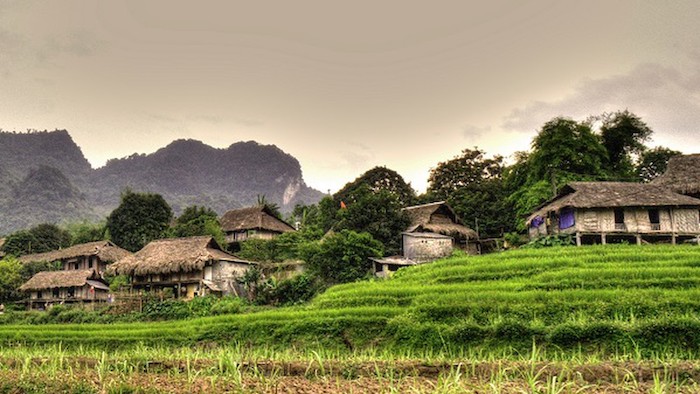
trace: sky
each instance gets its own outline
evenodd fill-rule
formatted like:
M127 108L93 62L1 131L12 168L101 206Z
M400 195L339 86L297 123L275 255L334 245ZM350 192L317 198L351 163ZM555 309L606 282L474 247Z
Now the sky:
M0 127L4 130L67 129L95 169L110 159L155 151L176 139L191 138L221 148L247 140L276 145L299 160L307 184L323 192L336 190L374 166L383 165L400 173L419 193L425 190L430 169L476 145L490 156L525 150L543 123L559 115L581 120L589 116L626 109L640 116L655 132L651 146L663 145L687 153L700 153L700 1L462 1L359 0L347 1L186 1L0 0Z

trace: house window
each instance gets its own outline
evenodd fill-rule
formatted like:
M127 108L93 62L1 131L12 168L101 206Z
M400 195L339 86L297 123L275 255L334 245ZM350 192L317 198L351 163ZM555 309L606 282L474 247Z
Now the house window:
M88 260L88 268L93 268L94 264L94 259L91 257L89 257Z
M70 287L69 289L68 287L68 298L73 298L75 295L75 289L74 287Z
M657 209L649 209L648 212L649 219L651 226L651 230L659 230L661 229L660 224L660 219L659 210Z
M575 224L575 213L574 209L570 208L565 208L560 211L559 226L560 229L565 229L573 227Z
M53 291L53 298L59 298L60 294L59 295L59 290L58 288L54 288Z
M614 210L615 230L619 230L624 231L626 230L624 209L622 208L615 208Z

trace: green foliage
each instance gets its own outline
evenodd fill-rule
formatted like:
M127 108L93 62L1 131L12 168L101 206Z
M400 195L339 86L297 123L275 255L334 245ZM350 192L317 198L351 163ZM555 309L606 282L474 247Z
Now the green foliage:
M575 242L573 236L569 234L556 234L552 235L542 236L537 238L522 246L524 248L532 248L553 247L570 246L575 245Z
M636 168L636 174L638 179L642 182L649 182L662 174L666 171L669 160L674 156L681 155L681 152L662 147L657 147L652 149L644 151L641 155Z
M103 222L99 223L93 223L86 221L69 224L66 226L66 230L71 234L71 244L73 245L86 243L96 241L107 240L107 232L106 223Z
M357 199L356 193L364 194L366 189L372 192L377 192L384 191L391 195L398 201L401 206L407 206L411 205L415 202L416 196L415 192L412 188L397 172L385 167L374 167L363 174L352 182L347 184L333 196L335 202L338 204L342 201L346 203Z
M304 273L278 282L269 280L265 282L258 292L255 299L256 304L262 305L287 306L306 303L323 289L325 288L321 281L309 274Z
M462 154L448 161L439 163L429 174L428 198L432 200L446 200L465 224L475 229L478 227L481 236L500 236L514 227L515 219L503 177L504 166L502 157L498 156L488 159L484 158L484 152L476 147L472 150L468 149L463 150Z
M636 115L626 110L601 115L602 123L600 134L603 146L607 152L607 159L606 167L612 178L616 180L634 180L635 176L634 171L634 160L633 155L641 155L646 149L644 143L649 140L653 131Z
M123 291L127 290L129 288L130 282L129 276L125 275L118 275L114 276L109 276L105 278L109 284L110 291L114 292Z
M528 160L529 164L529 183L535 183L542 180L550 181L553 188L552 195L565 182L574 179L599 179L605 175L604 165L608 160L607 153L601 142L600 137L593 133L589 124L584 122L580 123L570 119L558 117L546 122L532 143L532 152Z
M368 276L372 266L369 257L381 257L383 250L381 243L376 240L368 233L359 233L348 230L343 230L339 232L329 235L314 243L305 244L300 252L310 274L317 276L329 284L351 282Z
M4 303L17 300L21 298L21 294L17 289L21 286L24 280L22 273L22 264L16 259L10 256L0 260L0 303Z
M309 227L304 230L284 233L270 240L258 239L249 239L241 243L241 248L237 255L242 258L256 262L271 263L277 263L289 260L297 260L301 259L300 248L306 243L320 240L323 234L316 227Z
M33 227L28 230L21 230L11 234L7 237L3 247L3 251L8 254L19 256L27 254L41 253L59 249L71 245L71 234L67 231L60 228L54 224L43 223Z
M170 231L174 237L208 236L212 236L222 248L226 247L225 235L221 227L217 214L210 208L194 205L186 208L180 216L176 219L175 224Z
M376 240L382 243L387 254L398 254L401 247L401 234L410 224L410 217L402 210L403 206L396 196L388 191L384 190L372 191L367 185L361 185L355 189L351 200L346 201L346 208L338 211L339 220L333 229L338 230L349 230L359 233L364 232L368 233Z
M125 249L134 252L139 250L149 242L155 239L161 238L165 235L173 215L169 206L161 195L148 193L135 193L127 189L122 196L121 203L107 218L107 227L114 242Z
M247 260L258 262L280 262L279 256L280 250L277 243L274 239L270 240L253 238L240 243L240 250L236 254L240 257Z

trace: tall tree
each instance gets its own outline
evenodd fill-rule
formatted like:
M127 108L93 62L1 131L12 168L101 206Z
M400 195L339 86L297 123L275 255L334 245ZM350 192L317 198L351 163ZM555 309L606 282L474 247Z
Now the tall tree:
M593 133L588 122L579 122L566 118L558 117L546 122L532 143L532 151L528 159L529 173L528 183L533 184L543 180L549 181L552 188L552 198L557 192L558 188L567 182L575 180L591 180L600 179L606 176L604 165L608 160L606 151L601 142L600 137Z
M21 273L22 269L22 264L15 258L10 256L0 260L0 303L11 301L15 301L21 298L21 295L17 289L21 286L24 280Z
M513 228L514 221L503 177L504 167L502 157L485 158L483 151L476 147L472 149L464 149L462 154L446 162L441 162L430 172L429 179L428 194L430 200L446 200L467 225L479 229L480 234L484 236L499 236Z
M618 180L635 180L635 156L641 156L646 149L645 143L649 140L653 132L646 123L641 120L641 118L627 110L610 113L606 113L601 116L602 124L600 131L603 146L607 152L608 159L606 165L611 177Z
M355 189L351 202L346 203L346 208L338 210L339 222L335 225L335 230L351 230L359 233L367 232L376 240L382 243L388 254L395 254L400 251L401 241L401 233L407 229L410 224L410 220L406 213L402 211L403 205L396 195L387 190L372 191L368 185L362 185Z
M6 238L6 242L3 246L3 251L11 255L18 256L35 253L41 253L66 247L71 245L71 236L69 232L60 228L54 224L43 223L33 227L28 230L21 230L11 234Z
M125 249L134 252L139 250L149 242L165 236L173 216L172 210L161 195L149 193L137 193L127 190L122 194L121 203L107 218L107 227L114 242Z
M644 151L641 155L636 168L636 175L641 182L649 182L665 172L669 161L674 156L680 155L683 153L664 147L658 147Z
M357 191L362 187L366 187L373 192L385 191L394 196L402 206L412 205L415 201L416 195L410 184L406 183L402 176L395 171L382 166L378 166L368 170L352 182L347 184L333 196L338 205L341 201L345 203L352 202Z
M225 235L220 224L217 213L208 207L193 205L187 207L180 216L176 219L175 224L171 230L172 235L176 237L204 236L208 235L213 237L222 248L226 247Z

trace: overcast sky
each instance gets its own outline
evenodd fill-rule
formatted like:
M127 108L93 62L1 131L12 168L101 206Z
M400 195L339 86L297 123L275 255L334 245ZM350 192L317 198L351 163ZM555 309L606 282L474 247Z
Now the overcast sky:
M323 191L334 191L375 165L384 165L401 173L419 192L424 190L430 168L459 154L462 149L477 146L492 154L508 155L527 148L540 125L559 114L579 120L602 112L628 109L643 118L655 131L653 145L667 146L687 153L700 152L700 1L405 1L147 1L0 1L0 127L6 130L67 129L94 167L103 166L107 159L154 151L179 138L192 138L220 148L245 139L276 145L300 160L307 184Z

